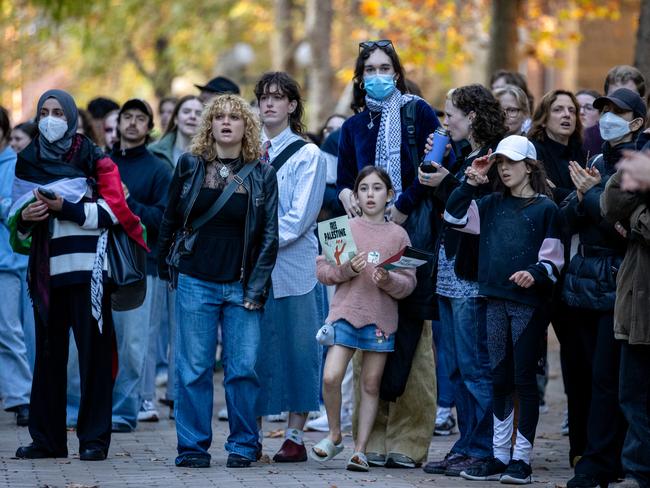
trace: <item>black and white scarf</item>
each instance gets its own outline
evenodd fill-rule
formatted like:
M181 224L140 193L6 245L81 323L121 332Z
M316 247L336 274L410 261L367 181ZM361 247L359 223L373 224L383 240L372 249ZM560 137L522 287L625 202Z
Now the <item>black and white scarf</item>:
M403 94L397 89L387 98L380 101L366 95L365 99L368 109L375 112L381 112L381 120L376 144L375 165L387 171L389 175L397 198L402 192L401 167L401 141L402 137L401 120L401 108L410 101L419 97L409 94Z

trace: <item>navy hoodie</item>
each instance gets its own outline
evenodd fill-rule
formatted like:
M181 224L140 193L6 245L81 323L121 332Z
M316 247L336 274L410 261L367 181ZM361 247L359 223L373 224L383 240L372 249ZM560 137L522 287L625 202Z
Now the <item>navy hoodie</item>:
M475 187L465 182L452 193L448 200L444 217L447 222L465 233L480 234L478 279L479 293L488 297L504 299L537 307L545 303L551 296L552 287L557 281L564 263L564 252L558 223L559 211L557 205L549 198L543 195L531 198L519 198L499 193L493 193L473 201ZM535 280L535 284L527 290L510 281L510 276L517 271L529 271Z

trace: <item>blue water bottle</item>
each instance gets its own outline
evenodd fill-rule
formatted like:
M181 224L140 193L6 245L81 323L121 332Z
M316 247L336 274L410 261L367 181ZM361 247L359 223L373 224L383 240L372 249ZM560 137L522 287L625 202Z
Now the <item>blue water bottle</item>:
M430 164L430 162L434 162L440 165L442 165L447 144L448 144L450 139L448 131L442 127L438 127L434 132L433 137L433 145L432 150L425 155L423 162L421 166L421 170L426 173L436 172L436 167Z

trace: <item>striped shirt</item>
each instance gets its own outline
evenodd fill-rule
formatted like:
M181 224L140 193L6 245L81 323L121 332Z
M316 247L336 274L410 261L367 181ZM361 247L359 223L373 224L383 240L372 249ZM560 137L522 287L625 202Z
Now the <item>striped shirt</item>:
M277 173L279 197L278 207L279 231L279 250L275 266L272 273L272 283L274 296L278 298L303 295L311 291L317 283L316 274L316 258L318 254L318 241L315 233L316 222L322 203L326 179L326 164L318 147L313 144L306 144L288 159ZM302 138L288 127L285 130L270 140L269 157L271 163L289 144ZM263 133L263 142L268 141L268 137Z
M117 219L106 202L102 198L95 201L85 198L77 204L64 199L62 211L54 214L50 224L49 257L50 273L50 284L54 287L76 284L90 283L92 270L95 259L98 238L102 230L118 223ZM19 232L19 236L22 240L27 237L27 233ZM104 259L104 271L107 272L108 260Z

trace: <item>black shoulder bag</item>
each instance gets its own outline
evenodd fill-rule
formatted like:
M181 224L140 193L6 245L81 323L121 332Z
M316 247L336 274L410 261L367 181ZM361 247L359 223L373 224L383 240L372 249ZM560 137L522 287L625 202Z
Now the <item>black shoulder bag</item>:
M186 225L176 233L174 241L166 258L166 263L170 266L171 282L174 288L177 282L178 269L181 257L192 255L199 228L215 216L223 207L234 193L237 187L242 184L245 179L259 163L259 160L253 163L247 164L234 176L232 181L226 186L220 196L207 211L195 220L190 225Z
M393 402L404 393L412 365L414 355L422 333L422 321L434 318L437 312L433 306L423 306L424 302L434 304L432 276L433 266L433 253L426 265L418 267L416 271L418 285L411 295L399 301L399 323L395 338L394 351L388 355L384 370L380 387L380 399ZM433 207L430 199L424 199L412 210L403 226L409 236L413 247L432 252L435 241L432 231L432 217ZM402 107L401 116L407 132L410 159L414 166L416 179L419 162L416 134L416 100L412 100Z

